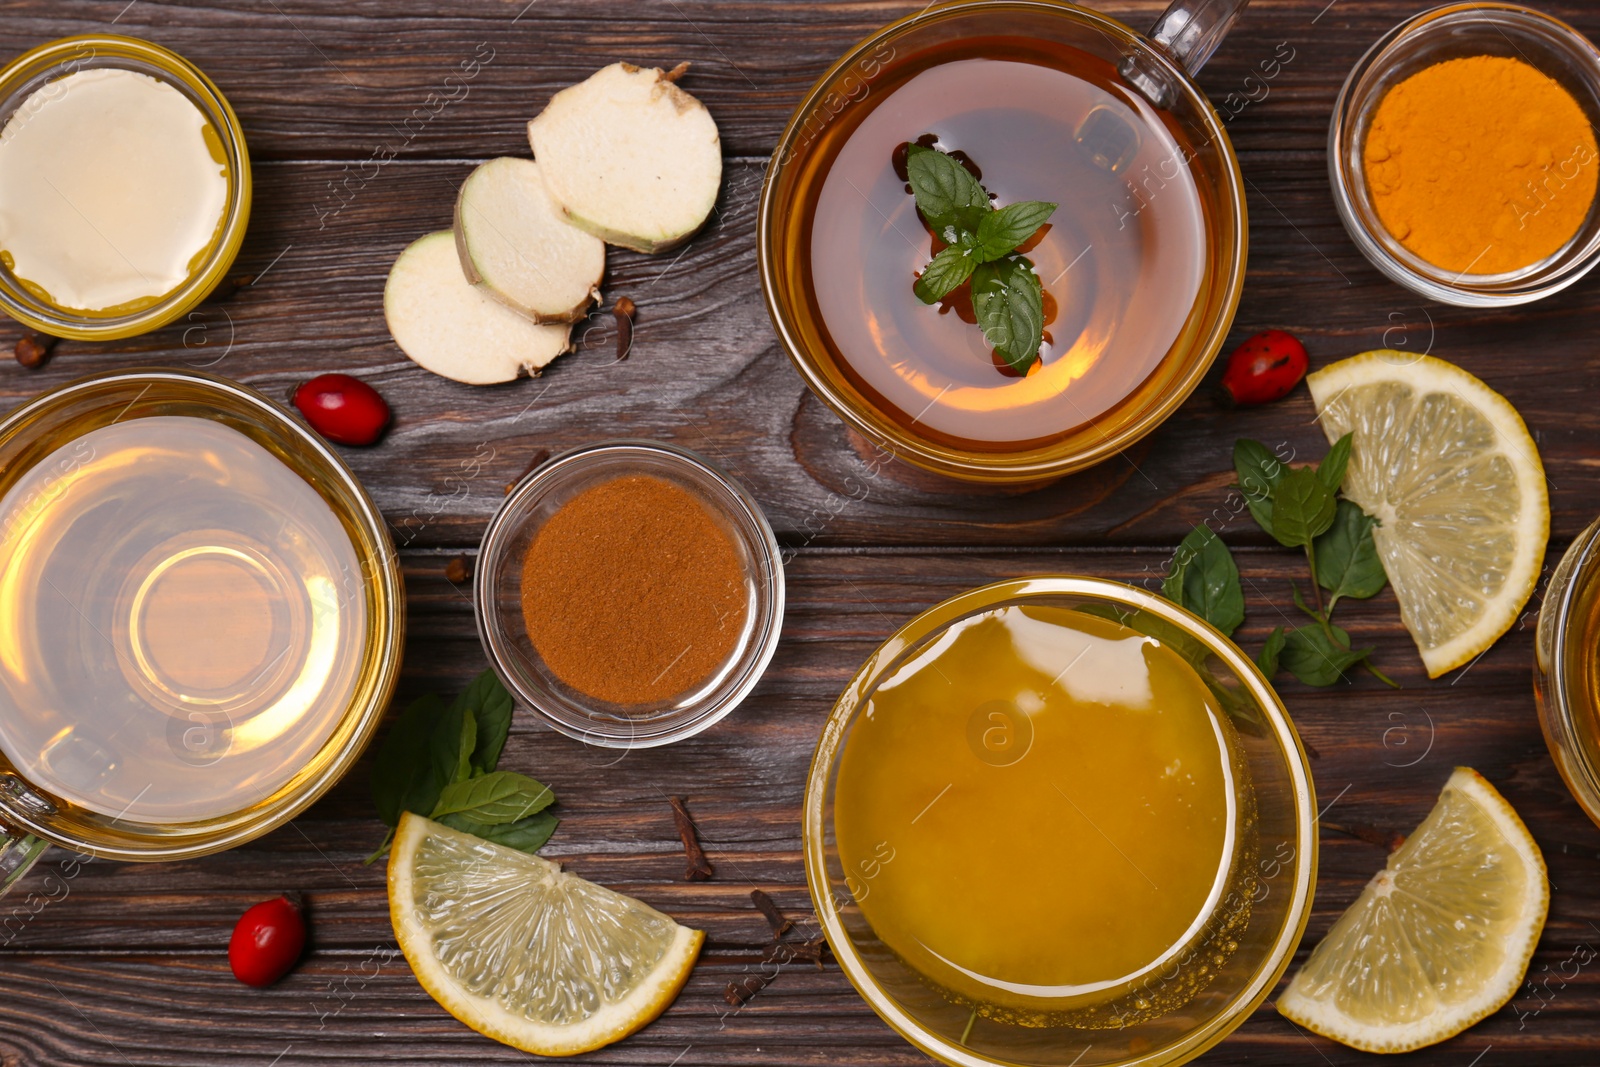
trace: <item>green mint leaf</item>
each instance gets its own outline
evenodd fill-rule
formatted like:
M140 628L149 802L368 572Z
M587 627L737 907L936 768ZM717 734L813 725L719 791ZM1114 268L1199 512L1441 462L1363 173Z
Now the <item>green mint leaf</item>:
M513 699L492 668L481 673L456 700L454 704L470 709L473 713L476 735L470 758L471 771L475 774L486 773L495 769L509 733L513 712Z
M431 743L431 759L441 787L471 777L470 757L476 741L476 728L471 711L458 702L449 706L437 722Z
M1012 204L984 215L980 221L976 233L976 242L981 259L986 262L996 260L1006 255L1031 237L1055 211L1058 204L1039 201L1026 201Z
M908 145L906 161L908 177L919 210L930 226L949 244L956 244L949 231L976 233L982 218L993 210L988 197L982 186L961 163L946 153L919 144Z
M1272 519L1272 504L1274 491L1289 467L1259 442L1242 438L1235 442L1234 462L1239 488L1255 521L1267 534L1275 536Z
M924 304L934 304L968 280L979 261L971 250L960 245L951 245L940 252L929 262L913 285L914 293Z
M1371 532L1378 523L1351 500L1338 499L1334 523L1313 542L1319 583L1336 599L1347 597L1366 600L1380 591L1388 584L1386 574Z
M1351 650L1335 645L1319 625L1308 625L1287 633L1279 662L1305 684L1315 686L1327 686L1339 681L1345 670L1359 663L1369 655L1372 649ZM1348 643L1348 634L1338 627L1331 627L1339 639Z
M1272 492L1271 534L1280 543L1290 548L1308 545L1331 526L1336 514L1336 502L1334 494L1311 468L1293 468L1285 472Z
M1163 593L1167 598L1198 615L1226 635L1231 636L1244 619L1244 604L1238 569L1228 548L1211 529L1197 524L1184 539L1174 555L1170 571L1163 584Z
M510 823L490 824L480 822L460 813L443 815L438 821L447 826L471 834L500 845L533 854L548 841L559 823L558 819L547 811L542 811L527 818Z
M433 739L438 723L445 716L446 706L438 696L429 694L411 703L396 718L378 749L371 774L370 786L373 799L381 819L388 827L395 827L402 812L409 811L425 815L433 809L444 782L437 774L431 757Z
M530 777L507 771L495 771L477 777L452 783L444 787L430 816L436 820L448 815L458 815L486 825L498 825L520 821L542 810L554 801L554 794L548 787Z
M1031 263L1024 257L1014 254L990 263L979 264L972 273L972 301L978 324L987 342L1014 371L1024 372L1037 358L1043 332L1042 285Z
M1345 433L1332 447L1317 468L1318 476L1329 490L1337 492L1342 484L1347 468L1352 446L1352 433Z
M1278 671L1280 656L1287 642L1284 627L1276 627L1268 636L1256 662L1263 675L1270 680Z

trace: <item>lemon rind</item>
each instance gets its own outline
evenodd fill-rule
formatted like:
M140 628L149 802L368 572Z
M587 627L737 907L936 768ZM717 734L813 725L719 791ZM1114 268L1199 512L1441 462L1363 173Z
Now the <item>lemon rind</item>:
M1548 914L1549 898L1548 871L1540 850L1518 814L1496 789L1473 768L1457 767L1443 789L1463 792L1497 829L1500 837L1521 857L1528 871L1530 891L1523 899L1523 909L1508 938L1502 964L1473 998L1451 1007L1448 1021L1427 1018L1401 1024L1385 1025L1355 1019L1329 1001L1307 997L1297 989L1298 973L1275 1002L1276 1010L1287 1019L1315 1033L1361 1051L1389 1054L1413 1051L1454 1037L1500 1009L1514 997L1530 964Z
M1384 349L1371 351L1339 361L1307 376L1307 382L1326 437L1332 443L1338 436L1320 417L1324 402L1350 385L1368 384L1378 378L1354 381L1363 367L1377 363L1392 371L1397 361L1427 370L1423 385L1455 391L1485 416L1505 443L1528 442L1528 448L1502 448L1528 489L1521 494L1516 528L1530 532L1536 551L1517 555L1503 587L1505 591L1474 624L1434 649L1417 648L1430 678L1437 678L1481 655L1514 625L1538 584L1549 535L1548 490L1542 460L1523 419L1511 403L1470 372L1437 357ZM1405 605L1401 604L1402 621L1411 629ZM1391 372L1381 377L1409 380Z
M591 1051L623 1039L653 1021L672 1003L687 980L703 944L704 932L678 925L671 943L651 975L621 1001L571 1027L542 1024L510 1012L493 999L472 994L458 984L428 948L430 935L415 913L411 863L422 840L431 833L454 834L460 833L407 812L401 818L391 849L387 875L391 920L400 947L420 984L451 1015L477 1032L519 1050L545 1056L569 1056ZM485 841L487 848L503 848Z

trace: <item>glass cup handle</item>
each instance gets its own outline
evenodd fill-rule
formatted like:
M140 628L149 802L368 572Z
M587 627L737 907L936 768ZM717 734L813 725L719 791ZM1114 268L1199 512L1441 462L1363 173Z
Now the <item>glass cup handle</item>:
M1173 0L1149 32L1149 40L1192 77L1198 72L1213 54L1249 0ZM1146 55L1135 53L1126 56L1119 68L1122 75L1154 105L1164 109L1172 107L1178 100L1178 90L1168 73Z
M0 825L0 896L6 895L49 847L49 842L32 834L20 833Z

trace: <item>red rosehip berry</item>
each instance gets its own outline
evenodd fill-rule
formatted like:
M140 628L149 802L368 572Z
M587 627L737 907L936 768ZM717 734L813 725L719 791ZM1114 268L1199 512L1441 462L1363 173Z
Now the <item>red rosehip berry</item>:
M258 987L270 985L284 976L301 956L306 940L306 925L300 908L286 894L251 906L237 922L230 940L228 952L230 965L236 978L247 985Z
M367 446L377 441L391 420L390 408L378 392L365 382L346 374L330 373L317 376L301 384L294 392L292 401L312 426L325 438L336 443L355 446Z
M1305 348L1298 339L1285 331L1273 329L1255 335L1239 346L1229 357L1222 380L1222 385L1234 403L1241 405L1255 405L1274 401L1288 394L1307 372L1309 361Z

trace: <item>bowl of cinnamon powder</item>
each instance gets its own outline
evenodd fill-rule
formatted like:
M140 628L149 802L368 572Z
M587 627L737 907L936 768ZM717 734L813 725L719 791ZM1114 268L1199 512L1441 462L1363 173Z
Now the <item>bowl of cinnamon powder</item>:
M1600 119L1600 51L1566 23L1517 4L1458 3L1430 9L1402 23L1377 42L1349 75L1335 106L1327 150L1335 200L1347 232L1369 260L1391 279L1433 300L1465 306L1495 307L1529 302L1568 287L1600 262L1600 212L1596 205L1600 158L1595 131Z
M491 662L509 689L559 732L594 745L628 748L666 744L699 732L726 716L753 688L775 651L784 610L784 578L776 540L758 504L746 490L706 460L681 448L651 442L617 441L570 451L539 467L512 490L483 537L475 582L475 605L480 637Z

